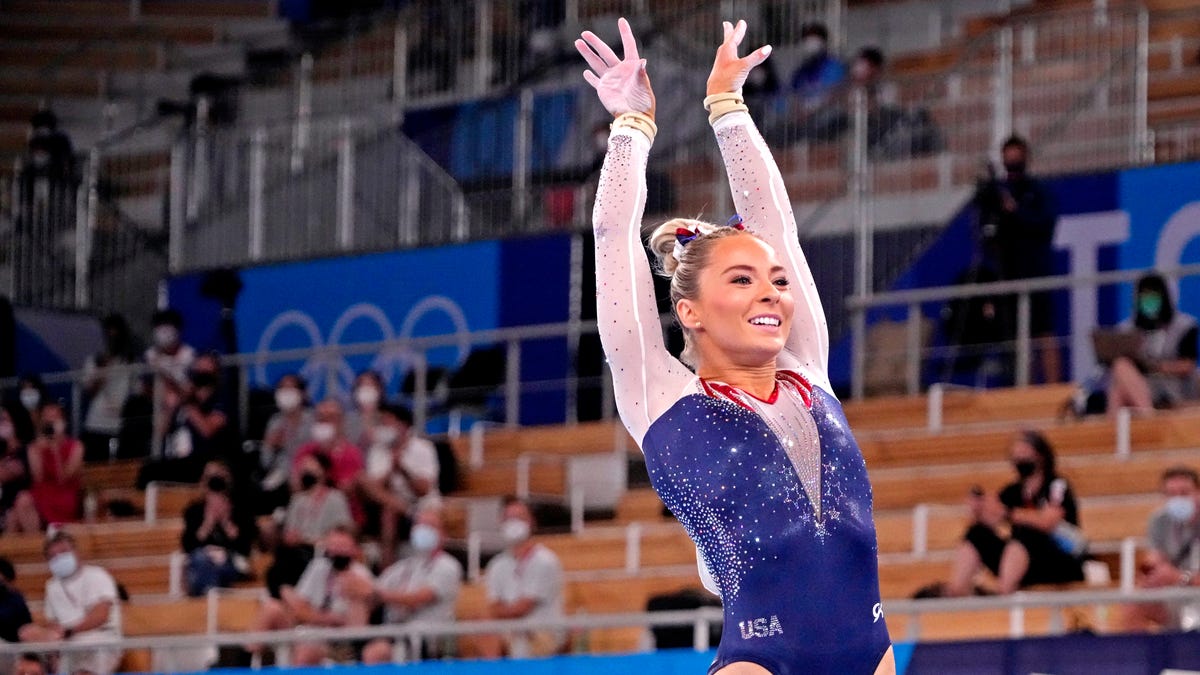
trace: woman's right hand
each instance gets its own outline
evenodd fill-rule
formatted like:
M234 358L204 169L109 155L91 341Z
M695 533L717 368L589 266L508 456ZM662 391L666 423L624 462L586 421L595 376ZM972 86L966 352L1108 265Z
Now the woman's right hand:
M738 48L744 38L747 28L745 20L739 20L736 26L727 22L723 22L723 42L717 50L713 67L708 79L706 94L711 95L725 93L740 93L743 86L751 70L765 61L773 50L770 45L764 46L741 58L738 57Z
M636 112L646 114L653 118L655 113L655 99L646 70L646 60L639 58L635 37L626 19L620 18L618 24L623 46L624 59L618 58L614 51L600 38L590 31L583 32L581 39L575 40L575 46L592 70L584 71L584 79L595 88L603 105L615 117L628 112Z

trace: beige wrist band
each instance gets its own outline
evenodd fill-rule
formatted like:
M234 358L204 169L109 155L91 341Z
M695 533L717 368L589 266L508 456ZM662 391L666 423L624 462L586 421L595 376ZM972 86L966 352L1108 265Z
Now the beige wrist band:
M748 108L745 104L741 95L735 92L726 92L706 96L704 99L704 109L709 112L709 121L711 125L723 116L732 112L739 111L744 111L748 112Z
M654 121L650 116L643 113L630 111L619 116L613 121L612 129L623 128L630 128L640 130L652 143L657 133L657 127Z

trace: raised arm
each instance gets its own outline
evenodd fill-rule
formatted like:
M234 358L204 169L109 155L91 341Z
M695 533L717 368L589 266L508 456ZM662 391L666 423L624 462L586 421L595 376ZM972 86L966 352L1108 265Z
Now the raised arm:
M583 76L596 89L603 105L616 117L601 172L593 214L597 279L597 314L601 340L613 377L616 402L622 421L639 445L651 423L676 400L691 377L690 372L666 350L656 306L651 272L641 237L641 222L646 196L645 166L656 128L653 123L654 100L644 62L638 58L636 44L628 24L623 18L619 22L625 56L621 61L603 41L588 31L575 44L591 68Z
M747 24L740 20L736 26L724 22L724 41L718 49L707 87L706 105L728 175L735 207L749 229L773 247L788 271L796 307L792 330L779 363L780 367L797 369L815 384L829 391L828 372L829 335L825 316L810 268L799 244L797 227L784 181L768 147L756 128L741 99L741 89L751 69L765 61L771 51L770 45L763 47L742 58L737 56L737 49L745 34Z

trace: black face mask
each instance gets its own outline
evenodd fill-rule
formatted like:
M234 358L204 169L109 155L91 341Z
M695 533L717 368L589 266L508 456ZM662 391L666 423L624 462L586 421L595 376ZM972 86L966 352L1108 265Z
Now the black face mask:
M47 437L54 437L56 434L56 429L54 423L46 423L41 426L40 431L41 435Z
M303 473L300 477L300 485L305 490L311 489L319 483L319 478L316 474L310 473Z
M351 557L347 555L330 555L329 558L332 568L336 571L341 572L348 569L352 561Z
M1023 460L1012 463L1018 474L1023 478L1027 478L1033 475L1037 470L1037 462L1030 460Z
M208 489L213 492L223 492L227 490L228 486L228 481L223 476L215 475L208 478L207 485Z
M200 372L191 374L190 379L195 388L215 387L217 383L216 375L211 373Z
M1006 162L1004 165L1006 171L1010 177L1020 177L1024 175L1027 167L1027 163L1023 161L1017 162Z

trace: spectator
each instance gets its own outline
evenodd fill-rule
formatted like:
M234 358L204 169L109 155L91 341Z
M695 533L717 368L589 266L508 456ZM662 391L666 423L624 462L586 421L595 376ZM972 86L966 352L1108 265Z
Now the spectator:
M384 565L394 562L397 539L407 536L411 514L415 512L419 502L437 502L438 496L439 463L436 449L432 442L414 433L412 428L413 420L411 410L398 406L385 405L380 409L379 422L373 435L374 442L368 451L366 474L362 481L362 490L373 515L377 514Z
M0 557L0 640L9 643L20 642L19 632L21 628L32 623L32 617L24 597L17 589L14 584L16 576L14 567L9 559Z
M160 449L176 402L183 396L189 384L187 375L196 357L195 349L181 341L182 317L175 309L156 311L152 317L152 345L145 353L144 359L153 371L152 400L154 419L152 447Z
M1050 190L1028 172L1029 147L1025 139L1014 135L1007 139L1001 148L1005 177L1002 181L991 176L978 187L975 197L975 203L979 211L984 258L995 268L1001 280L1014 280L1048 276L1054 274L1052 245L1058 212ZM1054 310L1051 296L1047 291L1031 294L1030 324L1034 345L1034 356L1043 382L1052 383L1061 381L1061 359L1054 335ZM1014 308L1008 308L1010 334L1015 334L1017 316Z
M75 157L72 143L68 135L59 129L57 116L51 110L43 109L35 112L30 119L30 136L28 144L28 165L40 175L73 183L75 174Z
M257 529L248 509L235 502L234 479L228 466L218 461L210 461L205 468L200 482L204 487L204 495L187 506L183 514L184 528L181 538L181 545L188 557L186 571L188 596L200 597L213 587L227 587L233 582L244 577L249 570L250 549L257 535Z
M411 555L385 569L376 582L376 595L384 607L384 621L393 624L414 621L449 623L455 620L455 605L461 586L463 571L461 564L452 556L443 550L444 530L441 511L431 508L425 508L416 514L410 537ZM369 642L363 651L363 664L377 664L391 661L401 663L411 660L402 641L393 646L386 638ZM426 642L423 658L439 658L443 653Z
M1135 293L1135 308L1133 316L1122 327L1134 331L1142 336L1139 353L1134 357L1120 356L1113 361L1108 373L1107 408L1111 416L1124 407L1144 410L1173 407L1184 401L1198 398L1196 374L1199 329L1195 318L1176 309L1166 282L1159 274L1149 274L1138 280Z
M86 461L106 461L115 455L113 444L119 437L122 424L122 409L133 388L135 378L128 372L111 372L114 367L119 368L133 363L134 358L129 327L122 316L114 314L105 317L102 323L105 343L102 350L88 358L84 366L83 387L91 398L86 415L82 437Z
M13 675L47 675L47 668L41 657L35 654L22 654L16 660L15 667L13 671Z
M228 426L228 419L218 400L220 368L216 356L207 354L196 359L188 375L188 380L183 388L168 392L165 402L169 409L167 432L159 458L146 463L139 472L138 487L142 488L154 481L197 483L206 462L228 455L235 444Z
M299 449L311 436L314 417L307 396L306 383L300 375L290 372L278 380L274 397L278 411L268 420L259 462L264 475L260 483L261 495L259 513L268 513L286 504L289 491L289 481L295 456Z
M801 47L803 58L801 64L792 75L791 87L798 98L803 111L810 112L824 105L833 91L846 77L846 66L839 60L830 54L828 45L829 39L828 30L822 23L806 23L801 29Z
M23 444L17 439L15 427L7 409L0 407L0 525L10 531L36 530L40 525L36 520L24 525L17 523L9 523L9 519L18 517L14 507L18 495L28 490L30 474L26 450ZM32 517L36 519L36 509L32 509Z
M374 596L373 578L369 570L360 562L358 545L350 529L334 528L323 539L324 555L311 561L296 584L282 587L279 600L265 601L255 622L255 631L284 630L302 626L325 627L367 626ZM357 660L358 644L331 645L311 643L294 644L291 665L318 666L329 656L337 660ZM262 645L249 645L248 651L261 652Z
M357 524L362 526L363 516L360 503L357 498L359 483L365 467L362 453L358 447L346 439L344 432L342 407L336 400L328 399L315 406L315 421L312 427L312 440L297 451L292 475L298 477L299 461L306 457L315 454L324 454L329 458L331 467L329 477L337 488L341 490L350 501L351 511Z
M1019 478L999 493L999 504L991 503L980 492L972 495L970 502L973 521L957 551L948 590L950 595L965 595L972 592L975 575L985 567L997 577L999 593L1008 594L1029 585L1077 582L1083 580L1080 546L1082 542L1075 496L1067 481L1057 473L1054 453L1048 441L1039 433L1028 431L1020 434L1010 446L1010 458ZM1005 523L1011 527L1011 535L1005 540L1000 531Z
M360 448L369 448L373 441L373 434L379 422L379 409L384 400L384 385L381 376L374 371L367 370L358 374L353 385L353 408L346 416L345 423L346 437L351 443Z
M274 563L267 573L267 582L273 596L277 596L282 585L294 583L312 558L315 544L335 528L352 528L353 522L348 502L344 494L331 486L330 474L333 466L325 453L311 453L298 459L298 489L291 498L283 522L281 539L276 547Z
M505 501L500 532L507 548L490 561L485 572L489 617L496 619L534 619L552 625L563 617L563 570L558 557L548 548L531 540L534 520L528 505L516 498L509 498ZM519 658L557 654L565 648L566 636L561 630L547 628L538 631L515 633L504 636L487 636L480 639L480 649L484 657L496 658L506 654Z
M1147 533L1150 549L1144 554L1140 563L1137 584L1139 588L1191 587L1200 586L1200 474L1190 467L1177 466L1167 469L1162 475L1161 488L1166 501L1149 519ZM1196 625L1185 625L1183 607L1157 603L1127 605L1121 623L1125 630L1134 631L1154 628L1194 630Z
M18 380L18 399L21 404L19 408L10 409L16 429L17 436L24 444L28 444L36 437L39 423L38 416L38 410L42 402L50 399L40 376L33 374L25 374Z
M20 631L23 642L42 642L61 641L81 643L118 640L121 636L121 618L117 586L109 573L100 567L84 564L79 560L73 537L61 530L50 535L44 548L52 578L46 582L44 605L46 624L31 623ZM118 648L104 647L89 651L76 651L62 655L59 671L70 673L86 672L92 675L109 675L114 672L121 658L121 652Z
M29 491L18 495L13 506L14 518L9 521L12 531L33 532L39 531L42 525L73 522L79 519L82 493L81 474L83 458L83 446L78 440L67 435L65 415L62 405L54 401L45 401L39 406L38 415L40 422L38 438L30 445L27 452L31 478Z

